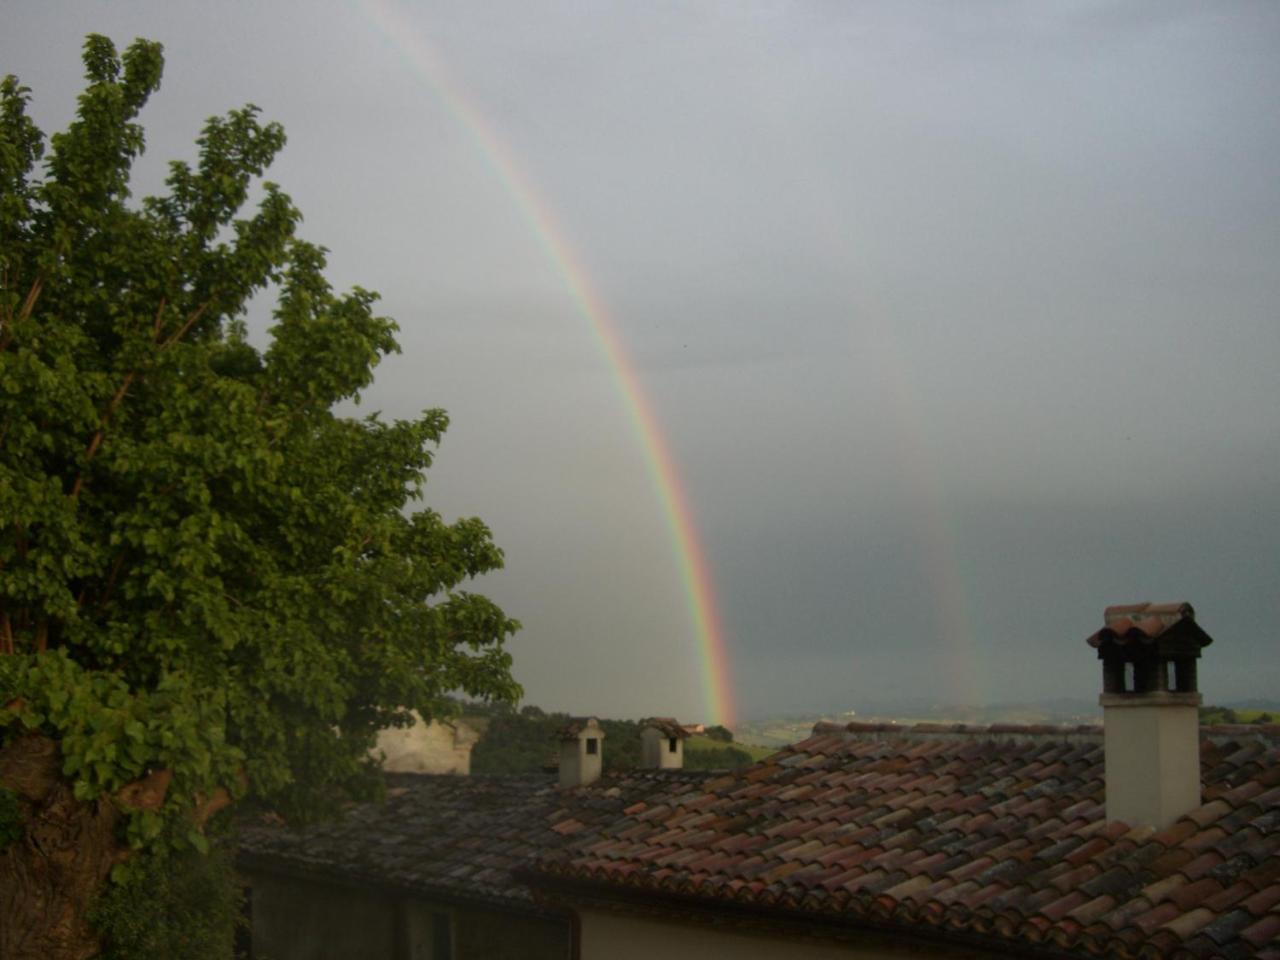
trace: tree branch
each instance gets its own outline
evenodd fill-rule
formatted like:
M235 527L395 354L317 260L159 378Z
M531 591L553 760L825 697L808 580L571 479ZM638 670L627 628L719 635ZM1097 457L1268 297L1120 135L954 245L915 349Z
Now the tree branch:
M162 296L159 303L156 313L153 328L153 340L158 343L162 325L162 317L164 309L167 303L167 298Z
M205 301L190 314L182 327L164 341L160 346L162 351L167 349L186 335L197 321L206 311L212 301ZM157 335L160 330L157 325Z
M196 793L196 806L192 816L196 828L202 830L208 819L221 810L231 805L233 801L231 794L226 788L220 786L207 798L201 793Z
M114 561L102 594L96 605L96 609L99 611L103 610L114 590L117 579L125 558L124 552L121 552Z
M91 462L100 448L112 416L124 398L130 386L137 376L138 370L131 370L125 376L123 381L100 418L100 425L90 442L85 455L85 465ZM163 311L167 301L162 297L156 313L153 329L161 352L166 350L185 336L204 313L210 305L211 301L204 302L189 314L183 326L162 342L158 341L161 328ZM83 469L76 477L69 495L71 500L76 500L83 489L85 482Z
M23 304L18 317L19 321L25 321L29 318L40 295L43 289L44 277L41 275L36 278Z
M43 288L44 276L37 276L23 303L17 318L18 323L27 320L31 314ZM11 311L6 318L6 329L0 339L0 352L4 352L12 341L14 335L13 326L15 319Z
M158 810L163 804L173 776L172 769L162 769L153 772L120 788L115 794L115 798L120 805L126 808L136 810Z
M137 371L131 371L126 374L122 383L112 398L100 419L100 425L90 442L85 454L85 466L92 461L100 447L103 440L106 428L110 421L112 415L123 399L136 376ZM83 470L77 475L69 495L71 500L76 500L84 486L84 475Z

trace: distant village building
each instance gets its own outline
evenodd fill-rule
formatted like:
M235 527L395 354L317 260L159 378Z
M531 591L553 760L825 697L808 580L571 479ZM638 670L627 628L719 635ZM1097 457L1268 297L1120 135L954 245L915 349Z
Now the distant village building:
M385 729L379 733L373 753L384 755L383 769L393 773L469 774L472 750L480 735L462 720L445 722L434 720L426 724L415 712L412 726Z
M350 956L406 960L491 958L840 960L900 957L1237 958L1280 960L1280 725L1188 727L1185 711L1199 703L1194 662L1209 641L1187 604L1109 607L1102 628L1087 640L1103 663L1104 727L818 724L810 737L744 769L706 774L674 768L616 772L566 787L549 777L477 778L392 774L388 804L357 806L345 820L294 832L263 824L244 827L241 863L250 884L255 955L280 960ZM579 765L596 725L587 717L562 731L562 764Z

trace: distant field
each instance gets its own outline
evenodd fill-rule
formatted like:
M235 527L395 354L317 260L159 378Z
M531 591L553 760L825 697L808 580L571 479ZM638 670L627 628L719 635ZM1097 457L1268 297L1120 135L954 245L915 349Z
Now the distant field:
M704 736L695 734L688 739L685 744L685 749L708 750L732 747L749 753L754 761L762 759L776 752L776 748L739 742L727 743Z
M1260 709L1254 710L1241 709L1235 711L1238 723L1255 723L1264 713L1272 718L1272 722L1280 722L1280 715L1275 712Z
M735 745L744 747L748 745L773 752L785 745L806 739L811 735L814 724L820 717L799 721L780 721L769 723L745 725L735 733Z

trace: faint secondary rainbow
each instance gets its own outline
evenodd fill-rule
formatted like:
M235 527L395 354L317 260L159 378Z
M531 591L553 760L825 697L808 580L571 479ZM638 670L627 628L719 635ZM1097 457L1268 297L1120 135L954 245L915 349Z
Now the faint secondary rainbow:
M482 157L522 213L591 330L615 376L616 386L642 447L645 463L673 544L690 618L697 638L707 720L731 725L736 717L730 665L708 565L669 445L615 324L550 207L518 165L517 159L452 77L428 38L389 0L360 0L359 4L385 36L427 82L462 129L472 137Z
M830 290L844 290L842 310L847 320L851 353L871 358L884 377L882 411L886 420L895 426L896 458L903 491L910 505L916 548L912 553L936 630L932 663L920 663L922 669L932 668L946 683L944 695L954 698L953 705L992 704L994 693L981 657L982 650L968 593L963 551L943 480L922 387L926 380L915 366L909 347L896 332L880 288L881 280L866 247L866 233L856 229L859 211L827 202L815 208L807 225L820 237L834 269ZM793 176L809 184L816 196L839 197L838 184L826 182L835 169L826 163L815 163L799 138L778 136L775 141L790 148ZM851 638L851 659L856 675L863 643L883 644L885 638L864 638L853 634ZM768 75L774 65L763 55L757 64L761 76ZM851 176L848 167L839 167L839 176Z

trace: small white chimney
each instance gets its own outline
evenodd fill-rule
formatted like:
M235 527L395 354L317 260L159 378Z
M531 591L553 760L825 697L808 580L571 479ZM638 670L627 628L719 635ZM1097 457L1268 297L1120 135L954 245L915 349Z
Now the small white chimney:
M1105 626L1087 640L1103 662L1103 691L1099 700L1104 709L1105 787L1107 820L1163 829L1201 804L1198 709L1202 700L1197 688L1196 659L1212 639L1196 624L1194 611L1189 603L1141 604L1107 607L1104 616Z
M681 769L683 764L683 741L690 735L674 718L648 718L641 721L641 767L645 769Z
M560 744L559 755L559 786L564 787L575 787L587 785L600 778L602 770L604 732L595 717L574 718L557 732L557 738Z

